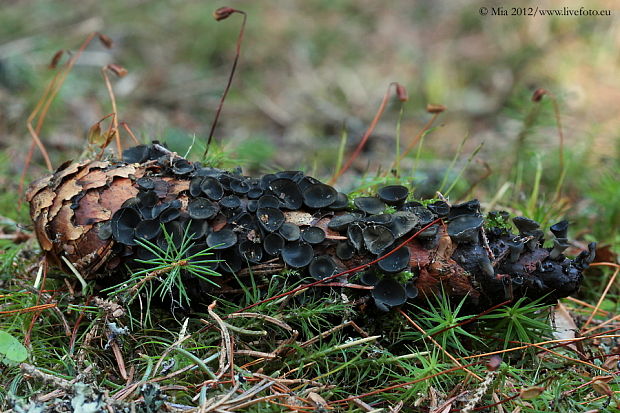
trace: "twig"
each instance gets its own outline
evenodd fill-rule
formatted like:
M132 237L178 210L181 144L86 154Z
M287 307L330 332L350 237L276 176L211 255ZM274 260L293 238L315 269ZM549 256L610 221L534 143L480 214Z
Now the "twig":
M246 13L240 10L227 7L224 7L217 10L214 15L217 21L227 18L234 13L240 13L243 17L242 24L239 33L236 44L235 56L227 83L219 103L209 134L205 151L203 155L203 159L206 158L217 124L225 100L231 85L236 69L240 55L240 51L247 19Z
M225 350L220 353L220 368L217 377L219 378L223 376L230 367L233 383L234 381L234 371L233 367L234 359L233 343L227 327L223 320L213 311L218 301L213 301L208 307L208 314L214 319L220 330L222 335L222 346Z
M361 151L367 142L368 139L374 130L383 113L388 102L388 100L392 86L398 89L400 85L395 82L390 83L377 112L374 118L362 137L358 145L347 161L331 178L328 182L329 185L333 185L343 173L348 170L353 162L359 155Z

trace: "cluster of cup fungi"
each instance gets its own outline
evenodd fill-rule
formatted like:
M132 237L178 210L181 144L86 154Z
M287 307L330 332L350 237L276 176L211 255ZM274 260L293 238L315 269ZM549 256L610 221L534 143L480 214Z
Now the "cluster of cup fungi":
M246 268L273 268L274 274L288 268L301 276L365 287L379 310L386 311L409 300L446 291L450 296L469 297L473 303L490 304L521 296L554 299L575 293L582 279L582 272L594 258L594 243L572 260L566 257L568 223L563 221L550 227L554 236L553 247L543 247L544 232L535 221L522 217L512 219L519 234L511 234L508 214L495 212L484 218L477 200L454 205L442 200L426 203L412 201L408 188L399 184L380 187L376 195L353 198L299 171L282 171L255 178L244 176L240 169L227 171L188 161L155 142L126 149L122 161L88 161L65 164L53 174L32 184L27 195L37 237L50 262L66 267L68 263L88 279L137 266L134 259L148 259L152 253L137 240L147 240L165 249L189 236L193 244L192 251L208 250L213 253L212 269L222 275L213 284L222 285ZM363 271L346 273L348 269L361 267ZM202 285L205 294L215 287Z
M498 303L524 296L553 300L573 294L580 286L583 271L594 259L595 243L572 260L566 257L568 222L562 221L550 227L554 237L552 246L544 247L544 232L535 221L522 217L511 219L519 234L512 234L509 214L501 212L482 216L478 200L452 205L444 200L423 203L413 200L408 188L399 184L380 187L375 195L353 198L300 171L283 171L256 177L245 177L240 170L226 171L184 159L157 142L125 149L120 160L88 160L64 164L54 173L31 184L27 195L36 235L49 263L78 273L85 278L122 273L153 257L153 251L139 241L150 242L165 250L191 238L192 246L188 254L209 250L214 259L207 265L222 276L210 283L198 283L206 294L214 292L214 284L223 287L239 273L249 269L255 274L281 273L288 268L301 276L369 292L378 310L386 311L409 300L445 292L452 297L468 297L470 302L481 305ZM216 20L222 20L237 12L243 15L233 66L212 125L207 144L208 148L237 64L246 16L244 12L223 6L214 13ZM337 176L345 170L363 147L387 102L387 93L379 112L353 154ZM406 92L400 84L394 84L400 100L407 101ZM66 65L68 71L93 36ZM112 44L108 37L97 34L107 48ZM191 276L186 274L185 282L193 282Z

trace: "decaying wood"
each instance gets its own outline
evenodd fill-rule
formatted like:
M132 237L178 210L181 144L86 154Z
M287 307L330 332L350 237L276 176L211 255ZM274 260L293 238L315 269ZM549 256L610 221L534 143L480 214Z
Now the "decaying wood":
M202 169L200 165L187 162L175 154L159 152L158 156L132 163L117 161L88 161L64 164L56 172L33 183L27 194L37 238L50 263L62 267L61 257L66 257L86 279L123 270L125 262L135 256L135 246L123 244L113 237L101 236L102 230L120 209L132 203L139 209L138 196L150 191L156 195L156 205L178 200L181 218L187 224L188 205L197 199L189 186ZM519 296L541 297L545 295L551 300L571 294L579 288L583 271L593 259L594 244L572 261L560 253L566 241L561 235L556 239L554 248L543 248L543 232L537 229L514 234L503 228L477 228L468 239L450 233L451 224L463 216L451 215L460 208L466 211L464 215L479 216L475 203L453 206L442 217L437 213L432 217L444 219L434 227L435 233L410 240L406 246L409 256L407 268L415 277L408 283L422 296L438 294L442 289L452 296L459 297L468 296L475 302L495 303ZM330 222L347 211L307 207L305 202L299 209L283 211L285 222L304 228L314 226L323 229L325 240L313 246L314 257L326 255L332 259L337 269L344 270L372 261L378 254L369 252L369 246L357 248L351 257L339 258L335 248L338 243L352 242L350 232L330 228ZM256 227L250 230L223 212L225 208L218 206L219 212L208 219L209 233L231 228L238 237L231 251L245 239L260 245L270 232L261 221L270 217L250 214ZM279 271L287 264L279 255L271 256L266 255L264 260L249 265L260 272ZM251 200L245 195L238 195L241 201L240 212L248 210ZM139 178L149 178L153 188L147 191L138 184ZM412 233L411 228L405 236L401 234L390 244L392 248ZM193 172L177 171L181 160ZM232 178L253 182L235 171ZM234 265L243 273L248 265L244 262ZM217 170L206 168L203 172L217 175ZM425 207L415 206L407 210L412 211ZM394 275L378 275L385 280ZM311 186L319 182L310 178ZM275 194L270 188L263 192ZM398 205L398 209L405 210L406 206ZM240 258L236 249L233 256ZM374 225L361 223L362 227ZM344 281L354 276L349 274Z

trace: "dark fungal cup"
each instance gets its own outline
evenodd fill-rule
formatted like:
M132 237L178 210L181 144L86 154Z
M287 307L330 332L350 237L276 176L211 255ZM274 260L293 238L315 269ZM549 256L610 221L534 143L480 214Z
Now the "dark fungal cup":
M239 252L243 258L251 263L256 263L260 262L263 256L263 249L260 243L255 243L249 240L245 240L240 242L238 246Z
M391 223L392 219L392 215L390 214L378 214L376 215L371 215L362 219L364 223L371 224L379 224L386 225Z
M536 231L540 228L540 224L534 220L524 217L518 216L513 218L513 222L519 231L521 235L530 235Z
M428 209L440 218L443 218L448 216L450 212L450 206L444 201L437 201L427 206Z
M365 271L361 273L360 278L360 282L365 285L370 286L374 286L378 284L380 280L376 273L373 271Z
M279 229L279 233L285 240L290 242L299 240L301 236L300 228L296 225L292 223L288 222L284 222Z
M366 213L371 215L380 214L385 210L385 204L379 198L375 197L358 197L353 201L355 206L360 210Z
M434 214L424 206L418 205L405 209L405 211L409 211L415 215L418 221L418 225L421 227L426 226L434 220Z
M162 232L158 237L158 241L163 237L166 243L166 248L161 248L166 250L169 243L169 240L164 238L167 233L169 239L172 240L173 245L178 249L181 245L183 241L185 235L184 226L178 221L172 221L164 224L164 228L165 232Z
M302 193L310 186L317 184L323 184L318 180L310 176L306 176L296 182L297 183Z
M164 152L167 148L166 144L165 143L163 144L156 140L154 140L151 145L148 146L148 159L151 160L157 160L161 158L161 157L169 154L169 152Z
M393 279L388 278L384 278L375 285L375 287L372 291L372 295L379 309L384 310L383 306L393 307L401 305L405 303L407 299L407 294L404 286ZM384 304L381 306L378 304Z
M347 236L349 241L357 251L361 251L363 244L363 227L357 223L353 223L348 226L347 231Z
M550 252L549 259L556 260L563 258L562 254L570 245L567 238L567 233L569 224L567 220L563 220L551 226L550 229L553 234L555 238L553 241L553 248Z
M336 254L339 259L343 260L347 260L352 259L355 253L355 247L354 247L347 241L340 241L336 246Z
M513 222L519 231L519 235L523 237L530 237L531 239L526 243L526 247L531 251L535 249L538 243L538 241L544 237L544 232L540 228L540 224L537 222L528 218L522 217L514 217Z
M250 186L246 180L242 178L241 179L233 178L230 181L230 189L235 193L239 195L243 195L248 193L250 190Z
M122 205L121 204L121 208L138 208L140 205L140 199L137 197L133 197L124 201Z
M274 208L279 208L280 206L280 201L275 196L269 195L262 195L258 200L258 208L263 208L267 207Z
M159 214L159 219L161 223L167 223L175 220L180 217L180 210L179 208L172 205L169 205L164 211Z
M551 226L550 229L553 234L556 238L563 239L567 238L567 233L569 225L569 223L567 220L563 220Z
M212 232L207 236L206 240L207 244L210 248L217 249L225 249L231 247L237 243L237 236L232 229L228 228L224 228L216 232Z
M449 213L449 218L453 218L462 215L480 215L480 204L478 200L474 199L460 204L456 204L451 206Z
M213 217L218 213L219 209L218 205L206 198L199 197L191 200L188 204L187 208L190 218L197 220L204 220L209 219Z
M405 235L411 231L415 228L419 221L418 217L412 212L406 211L397 211L391 215L392 220L387 226L393 234L395 238L399 238Z
M286 243L281 252L282 259L287 265L293 268L299 268L306 267L311 261L314 254L314 250L310 244L300 241Z
M135 229L141 220L140 214L134 208L121 208L115 212L110 221L112 235L115 240L126 245L135 245L135 241L134 237Z
M140 189L145 190L151 190L155 188L155 185L152 179L148 177L142 177L138 179L137 178L136 183Z
M402 205L405 201L409 194L409 190L405 186L401 185L389 185L379 189L377 194L380 199L387 204L395 206L398 205Z
M283 225L285 221L285 217L282 211L276 208L267 207L263 208L260 208L256 211L256 215L260 224L262 228L269 232L273 232L278 230Z
M328 208L329 209L335 211L340 211L345 210L348 206L348 196L342 192L338 192L337 195L335 202L331 204Z
M107 240L111 238L112 237L112 233L111 224L109 220L107 221L98 223L97 226L97 233L100 239L103 240Z
M254 199L250 199L247 203L246 208L248 212L253 213L257 211L258 207L258 200Z
M303 192L303 201L306 206L316 209L328 207L336 201L337 197L337 191L331 186L321 183L317 183L308 186Z
M402 246L404 247L399 248L388 256L384 258L377 262L377 265L380 270L387 273L397 273L402 271L409 267L410 259L410 251L406 246ZM385 255L391 251L385 251L380 255Z
M195 172L195 176L206 177L216 177L222 174L222 171L219 169L211 167L198 167Z
M419 293L418 289L415 285L414 282L409 282L405 284L405 288L406 294L408 299L413 299L417 297Z
M284 178L276 178L269 184L269 188L275 197L279 199L282 207L291 210L299 209L302 205L303 201L303 196L297 184L290 179Z
M363 229L362 234L366 248L373 254L379 254L394 243L394 237L390 230L384 226L378 225L369 225Z
M150 145L140 145L128 148L123 151L123 161L129 163L141 163L148 159L149 155L149 151Z
M301 236L302 240L311 244L320 244L325 240L326 236L325 232L321 228L317 227L307 227L301 230Z
M224 189L219 181L215 177L211 176L203 177L203 179L200 186L203 193L210 199L214 201L219 201L224 195Z
M220 199L219 203L221 207L227 209L232 210L237 208L240 207L241 203L240 198L237 196L233 195L229 195Z
M199 176L194 176L190 182L189 187L189 191L191 196L193 197L197 197L201 195L202 193L202 188L201 186L204 178Z
M164 202L153 207L151 211L151 219L153 219L158 218L161 214L161 213L167 209L172 206L172 202Z
M260 187L258 183L255 183L257 184L251 186L249 192L248 190L247 197L251 200L255 200L259 198L263 195L264 191Z
M219 255L220 262L219 263L219 268L223 271L231 273L235 273L242 269L242 268L246 267L246 260L241 256L236 248L230 248L228 249L224 249Z
M309 274L314 278L320 280L331 276L339 272L336 264L330 256L326 255L321 255L313 258L308 267Z
M194 240L202 238L206 233L208 229L208 222L205 220L197 219L193 219L187 222L187 232L191 239Z
M258 229L256 223L253 217L250 213L245 212L241 212L232 218L230 221L238 227L248 230Z
M135 237L139 239L143 239L150 240L154 239L160 234L161 230L161 226L158 220L141 220L135 230Z
M418 234L418 238L421 239L431 239L435 237L439 231L439 224L436 224L429 227L423 231Z
M525 248L525 244L516 240L508 240L506 243L508 247L509 251L509 261L512 263L516 263L519 259L521 254L524 250Z
M483 217L474 215L461 215L451 219L448 225L448 235L457 242L472 243L477 243L478 241L480 230L484 221Z
M173 172L177 175L187 175L194 171L194 164L189 161L183 158L179 158L174 161L172 167Z
M259 183L260 188L264 191L265 191L269 189L269 185L273 180L277 179L276 175L274 174L265 174L260 178Z
M301 171L280 171L275 174L277 178L283 178L288 179L296 183L300 181L300 180L304 178L304 173Z
M329 229L337 231L343 231L347 229L348 225L354 222L361 217L357 214L344 214L333 217L329 222L327 226Z
M285 242L284 238L280 235L275 233L269 233L264 237L263 246L264 250L271 256L276 256L280 254L282 249L284 246Z

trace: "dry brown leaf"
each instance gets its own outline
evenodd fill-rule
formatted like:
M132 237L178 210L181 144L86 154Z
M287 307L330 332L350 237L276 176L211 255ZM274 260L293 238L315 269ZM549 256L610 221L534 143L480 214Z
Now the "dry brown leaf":
M519 395L520 398L525 400L529 400L533 399L537 397L544 392L545 388L537 386L532 386L534 387L523 388L525 389L520 390Z
M601 395L610 397L614 395L614 393L609 384L602 380L596 380L591 383L592 388L599 394Z
M620 361L620 355L614 355L605 359L604 363L603 363L602 367L608 370L618 370L619 367L618 364Z
M314 392L310 392L307 396L308 399L318 408L322 408L326 406L327 406L327 402L318 394Z
M574 320L566 308L562 303L558 302L554 309L552 321L553 333L554 338L558 340L569 339L573 339L577 336L575 332L579 330ZM566 346L576 351L577 349L574 343L571 343Z

